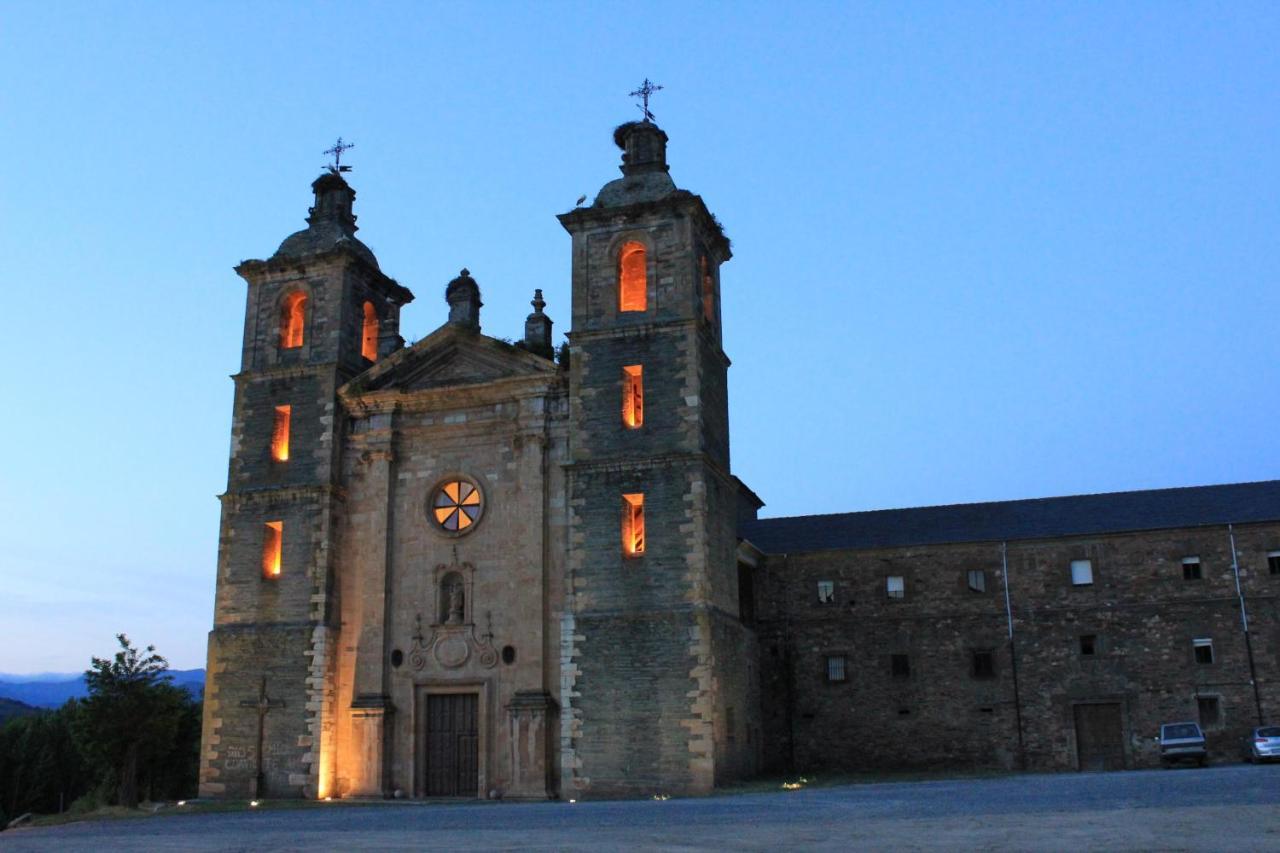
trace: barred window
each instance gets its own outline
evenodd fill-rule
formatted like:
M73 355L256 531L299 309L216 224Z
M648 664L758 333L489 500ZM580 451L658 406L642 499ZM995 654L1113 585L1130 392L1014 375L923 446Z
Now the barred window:
M970 570L967 574L967 584L970 591L983 594L986 590L986 575L984 570Z
M1084 586L1093 584L1093 575L1091 561L1086 559L1084 560L1074 560L1070 563L1072 584L1076 586Z
M1210 664L1214 663L1214 656L1213 643L1211 638L1199 638L1193 640L1193 650L1195 662L1199 664Z
M1200 580L1202 576L1201 571L1201 565L1198 557L1193 556L1184 558L1182 560L1183 576L1184 580Z
M843 682L847 680L846 667L846 657L843 655L828 655L826 658L826 680L829 682Z
M905 582L903 576L888 576L886 580L886 590L888 598L893 599L903 599L905 596Z

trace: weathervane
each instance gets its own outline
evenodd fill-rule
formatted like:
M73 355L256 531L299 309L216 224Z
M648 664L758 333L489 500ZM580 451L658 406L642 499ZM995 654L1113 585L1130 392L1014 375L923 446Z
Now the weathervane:
M328 170L334 174L351 171L351 166L344 166L340 164L340 160L342 153L354 147L354 143L344 143L341 137L338 137L337 141L333 147L322 152L327 155L333 155L334 161L332 165L327 166Z
M652 122L654 115L649 109L649 99L652 94L663 89L662 85L653 84L646 76L641 87L629 94L632 97L642 98L642 103L636 106L641 109L646 122Z

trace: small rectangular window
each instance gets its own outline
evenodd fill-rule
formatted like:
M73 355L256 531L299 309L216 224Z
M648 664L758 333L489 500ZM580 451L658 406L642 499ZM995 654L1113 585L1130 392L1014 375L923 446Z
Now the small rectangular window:
M967 574L967 585L969 590L976 593L984 593L986 590L986 576L984 570L970 570Z
M645 548L644 493L623 494L623 514L622 533L624 554L628 556L638 556L644 554Z
M291 406L284 405L274 407L274 418L272 435L271 454L274 461L282 462L289 460L289 452L291 417Z
M817 594L819 603L828 604L834 602L834 583L831 581L819 581L817 584Z
M1200 580L1202 576L1201 571L1201 565L1198 557L1187 557L1182 559L1183 576L1184 580Z
M641 365L623 366L623 384L622 419L625 427L629 429L635 429L643 426L643 369Z
M1270 575L1280 575L1280 550L1268 551L1267 558Z
M973 652L973 676L976 678L993 678L995 674L994 661L994 653L990 650L978 650Z
M1212 639L1208 638L1193 639L1193 647L1196 664L1210 664L1214 663L1214 656Z
M283 521L278 521L265 522L264 528L263 547L263 576L268 579L275 579L280 576L282 565L282 555Z
M1215 696L1197 696L1197 704L1200 726L1206 729L1219 726L1222 718L1220 697Z
M886 590L888 598L893 599L903 599L905 596L905 584L903 576L888 576L886 580Z
M1078 586L1093 585L1093 575L1091 561L1087 560L1074 560L1070 563L1072 584Z
M1081 635L1079 638L1079 648L1081 656L1090 657L1095 656L1097 652L1097 639L1096 635Z
M891 654L891 675L895 678L910 678L910 669L909 656L905 654Z
M826 678L828 682L843 682L847 680L846 667L846 657L843 655L830 655L826 657Z

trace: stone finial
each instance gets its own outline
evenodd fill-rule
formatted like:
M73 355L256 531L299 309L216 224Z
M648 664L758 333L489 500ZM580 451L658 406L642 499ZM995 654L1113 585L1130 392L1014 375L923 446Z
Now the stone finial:
M328 171L311 184L315 195L315 205L309 209L308 224L314 226L324 223L334 223L349 235L358 230L353 209L355 191L339 174Z
M666 159L666 144L669 138L659 127L648 121L625 123L614 130L614 141L623 151L621 170L624 175L629 176L657 172L666 173L669 169Z
M449 305L449 324L460 326L476 331L480 330L479 311L482 306L478 284L471 276L468 269L463 268L458 276L447 285L445 297Z
M552 329L553 321L543 313L545 305L541 289L535 289L534 299L530 302L535 311L527 317L525 327L525 347L529 351L549 359L553 357L552 340Z

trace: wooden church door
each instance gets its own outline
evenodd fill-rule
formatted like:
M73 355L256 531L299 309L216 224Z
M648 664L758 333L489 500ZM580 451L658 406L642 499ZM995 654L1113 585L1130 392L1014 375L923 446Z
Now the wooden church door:
M427 697L426 731L425 784L423 788L427 796L453 796L478 797L478 695L474 693L432 694Z

